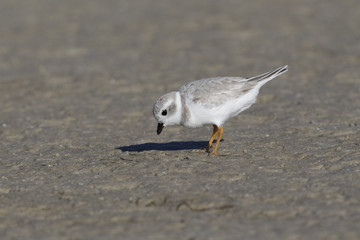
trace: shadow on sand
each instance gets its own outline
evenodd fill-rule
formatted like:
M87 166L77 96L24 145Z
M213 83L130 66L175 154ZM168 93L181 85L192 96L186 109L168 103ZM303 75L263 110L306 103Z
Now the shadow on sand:
M134 145L124 146L117 147L116 149L123 151L134 152L139 152L155 150L162 151L170 151L185 150L202 149L206 147L208 143L207 141L174 141L176 142L158 143L151 142L147 143Z

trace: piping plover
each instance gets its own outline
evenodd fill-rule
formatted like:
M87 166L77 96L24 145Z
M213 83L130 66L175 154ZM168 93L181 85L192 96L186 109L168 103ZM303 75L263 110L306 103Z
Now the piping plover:
M193 128L209 124L213 124L213 132L208 145L205 150L209 151L217 132L219 134L214 148L210 155L216 155L218 146L223 132L223 125L228 119L237 115L241 112L247 109L256 102L256 98L259 93L259 89L267 82L284 73L289 69L287 65L270 72L268 72L251 78L233 77L220 77L197 80L186 84L182 86L176 91L171 92L164 95L157 100L154 106L153 111L154 116L158 122L157 133L159 135L165 126L176 125L181 125Z

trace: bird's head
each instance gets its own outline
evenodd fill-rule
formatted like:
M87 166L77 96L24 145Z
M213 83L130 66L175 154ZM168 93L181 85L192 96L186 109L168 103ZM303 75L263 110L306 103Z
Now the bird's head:
M174 125L180 124L181 112L181 110L179 104L179 99L180 97L177 92L171 92L164 95L158 99L154 105L153 112L154 116L158 123L157 130L157 134L159 135L165 126Z

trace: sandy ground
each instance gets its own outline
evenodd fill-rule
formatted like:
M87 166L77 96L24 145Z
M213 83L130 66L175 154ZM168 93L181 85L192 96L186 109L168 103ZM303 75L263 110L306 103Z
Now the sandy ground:
M1 0L0 8L0 239L295 239L360 239L360 56L360 6L358 0L338 1L319 0L291 1L282 0L242 1L169 1L31 0L23 1ZM211 157L193 151L205 146L212 132L211 126L194 129L167 127L160 136L156 136L156 122L152 115L152 107L157 98L189 81L213 76L253 76L286 64L290 65L290 71L264 86L254 106L226 123L218 157Z

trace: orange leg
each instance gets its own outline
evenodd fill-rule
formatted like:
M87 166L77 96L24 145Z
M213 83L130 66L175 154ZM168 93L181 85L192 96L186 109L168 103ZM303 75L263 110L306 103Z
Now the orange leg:
M210 139L207 148L206 146L206 151L209 151L213 141L215 137L218 130L218 127L215 125L213 125L213 133Z
M217 153L217 149L223 133L223 129L221 126L218 130L218 137L216 143L216 144L213 150L210 154L211 155L216 155Z

